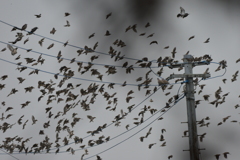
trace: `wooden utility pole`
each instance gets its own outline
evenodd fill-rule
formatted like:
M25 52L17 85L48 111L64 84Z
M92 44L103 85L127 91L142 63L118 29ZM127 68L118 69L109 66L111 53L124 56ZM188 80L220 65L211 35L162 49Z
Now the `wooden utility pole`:
M185 62L180 64L175 64L168 66L171 68L175 68L184 67L185 69L185 73L183 74L174 74L170 75L169 79L178 78L185 78L186 82L186 88L185 92L186 98L187 108L188 126L189 138L189 142L190 160L199 160L199 156L198 139L196 121L195 103L194 90L193 77L201 77L204 79L210 77L210 74L206 73L207 74L193 74L193 70L192 72L193 67L197 66L198 65L207 65L210 63L205 61L203 62L194 62L194 60L193 56L189 55L184 55L183 61Z

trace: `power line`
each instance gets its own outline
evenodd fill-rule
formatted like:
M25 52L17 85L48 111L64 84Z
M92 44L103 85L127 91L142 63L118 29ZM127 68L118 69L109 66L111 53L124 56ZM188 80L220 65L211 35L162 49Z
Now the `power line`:
M61 44L65 44L65 42L62 42L51 38L47 37L34 33L31 34L47 39ZM1 20L0 21L0 22L9 26L14 27L18 29L20 29L20 28L10 24ZM72 45L68 43L67 45L72 47L80 49L85 50L84 48L78 46ZM104 55L111 56L112 56L112 55L102 52L97 51L93 51L93 52ZM141 60L140 59L125 57L125 56L122 58L127 59L137 61ZM30 31L24 30L26 32L31 33Z
M19 160L19 159L7 152L2 149L0 149L1 151L10 156L18 160Z
M164 115L167 111L168 111L176 104L182 99L186 96L184 95L178 99L177 102L172 105L172 106L168 108L166 112L164 112L158 117L152 121L147 125L138 131L127 138L112 146L104 150L103 151L96 154L92 156L88 157L82 160L86 160L92 158L105 152L117 146L131 138L143 130L149 126L154 122Z
M77 64L77 62L89 64L90 63L94 65L106 66L110 66L114 67L123 68L122 66L112 65L106 64L102 64L90 62L81 61L77 60L73 61L76 62ZM44 55L49 57L58 58L57 56L52 55L41 52L36 51L32 50L31 50L28 52L38 53L36 54ZM11 44L1 41L0 42L0 43L13 46L21 49L24 50L28 51L29 49L28 49L21 47L20 47L16 45ZM68 60L66 61L71 61L72 59L61 57L58 59ZM131 68L145 68L143 67L136 67L132 66ZM153 68L160 68L156 66L154 67L150 67ZM124 68L125 69L128 67Z
M57 75L60 76L69 78L81 80L86 81L94 82L98 83L102 83L113 84L113 83L117 85L122 85L123 83L108 82L106 81L100 81L87 79L74 77L72 76L68 76L60 74ZM56 75L56 73L53 73L48 71L42 70L35 68L19 64L13 62L0 58L1 61L5 61L5 62L19 66L25 67L29 69L35 70L39 70L38 71L54 75ZM124 85L137 86L144 86L144 84L126 84ZM149 84L146 86L158 86L160 85ZM174 84L180 84L178 83L171 83ZM170 85L172 84L168 84L166 85Z

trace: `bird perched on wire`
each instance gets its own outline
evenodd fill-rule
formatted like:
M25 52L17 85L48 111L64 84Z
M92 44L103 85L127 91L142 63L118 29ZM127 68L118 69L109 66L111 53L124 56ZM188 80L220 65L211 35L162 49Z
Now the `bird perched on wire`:
M185 8L184 10L181 6L180 8L180 12L181 13L177 14L178 19L180 17L184 18L188 16L190 14L186 13L185 12Z

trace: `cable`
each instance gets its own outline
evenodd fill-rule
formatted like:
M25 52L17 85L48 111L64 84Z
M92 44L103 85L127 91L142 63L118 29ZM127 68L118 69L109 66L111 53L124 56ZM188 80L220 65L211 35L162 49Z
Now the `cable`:
M159 87L156 92L155 92L151 94L138 104L133 108L132 109L131 111L127 112L127 115L130 113L144 102L148 99L161 88ZM49 151L52 150L65 147L75 143L76 142L72 142L66 145L62 146L61 146L57 148L53 148L49 149ZM115 123L114 122L110 123L110 124L106 126L107 127L103 129L105 129ZM91 134L88 135L82 138L83 139L85 139L91 136ZM51 151L50 153L52 153Z
M65 44L65 42L63 42L50 38L43 36L35 33L31 33L34 35L47 39L61 44ZM19 28L8 23L1 20L0 21L0 22L9 26L18 28L19 29L21 28ZM85 50L84 48L73 45L72 45L68 43L67 45L72 47ZM95 52L103 55L112 56L112 55L105 53L97 51L93 51ZM132 60L139 61L140 59L131 58L123 56L125 57L122 58ZM30 31L24 30L26 32L30 33Z
M114 67L123 68L122 66L112 65L106 64L102 64L90 62L81 61L75 60L74 62L78 63L77 62L89 64L90 63L95 65L106 66L110 66ZM44 53L32 50L28 52L31 52L36 53L42 55L43 55L50 57L57 58L59 57L55 56ZM11 44L1 41L0 42L0 43L13 46L21 49L24 50L28 51L30 49L22 48L24 47L20 47L16 45ZM61 57L58 59L68 60L66 61L70 61L73 59L63 58L65 57ZM143 67L131 67L134 68L145 68ZM151 67L154 68L160 68L158 67Z
M54 75L56 75L56 73L49 72L44 70L36 69L38 68L29 67L24 65L20 65L16 63L0 58L1 61L4 61L8 63L24 67L35 70L39 70L38 71ZM72 76L67 76L60 74L57 75L59 76L66 77L70 78L75 79L86 81L94 82L99 83L104 83L111 84L114 82L100 81L87 79L74 77ZM133 86L137 86L141 85L141 86L144 84L124 84L127 85ZM158 86L160 85L149 84L146 86ZM124 83L113 83L117 85L121 85ZM172 83L175 84L179 84L177 83ZM168 85L172 85L170 84L165 84Z
M179 98L177 102L172 105L172 106L168 108L168 110L160 115L160 116L155 119L147 125L138 131L127 138L114 145L110 147L105 150L104 149L101 153L100 151L99 153L92 156L88 157L82 160L86 160L92 158L105 152L117 146L131 138L143 130L149 126L154 122L164 115L164 114L168 111L176 104L182 99L186 96L185 95L183 96L180 98Z
M18 160L19 160L19 159L7 152L1 149L0 150L6 154L7 154L12 157Z

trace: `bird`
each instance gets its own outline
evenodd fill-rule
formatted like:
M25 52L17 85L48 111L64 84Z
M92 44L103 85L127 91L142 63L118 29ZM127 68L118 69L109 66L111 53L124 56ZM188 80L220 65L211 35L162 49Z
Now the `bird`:
M145 26L145 28L149 27L150 25L149 21Z
M29 41L29 37L24 41L24 45L25 44Z
M180 8L180 12L181 13L177 14L178 19L180 17L184 18L188 16L190 14L186 13L185 12L185 8L184 10L181 6Z
M209 43L210 38L207 38L206 42L205 40L204 43Z
M95 33L93 33L87 38L91 39L90 38L94 37Z
M37 17L35 18L40 18L41 16L41 14L35 15Z
M156 43L154 44L158 44L158 42L157 41L154 41L150 42L150 45Z
M70 24L68 20L66 20L66 22L67 24L63 26L66 27L70 27Z
M0 51L3 52L7 49L5 48L4 48Z
M13 48L11 45L7 44L8 49L10 50L12 55L15 56L13 55L17 54L17 49L19 48Z
M49 45L47 49L51 49L54 45L54 43L53 43Z
M54 27L53 27L51 31L50 30L50 34L55 34L56 30Z
M223 154L225 159L226 158L227 160L227 155L231 153L228 152L224 152Z
M220 154L216 154L215 156L217 160L219 160Z
M175 46L172 52L171 51L172 55L172 58L175 58L175 54L178 52L176 52L176 48Z
M93 120L97 117L90 116L92 115L87 115L87 118L91 121L89 122L93 122Z
M170 159L174 156L172 155L170 155L169 154L168 159Z
M105 36L107 36L111 35L109 31L107 30L105 34Z
M149 144L148 148L151 149L153 145L157 144L155 143L151 143L153 144Z
M33 28L32 28L30 32L29 31L27 35L30 35L34 33L38 28L39 27L35 27Z
M188 40L190 40L194 38L196 36L191 36L191 38L190 36Z
M21 77L17 77L18 81L19 79L19 84L23 82L24 80L26 80Z
M69 16L70 14L71 13L65 12L65 17Z
M26 30L27 26L27 24L24 24L21 29L22 30Z
M149 35L148 34L147 38L151 37L155 34L153 33Z
M169 47L170 46L166 46L165 48L164 46L164 49L168 49Z
M32 116L32 126L34 123L35 125L38 120L34 118L36 117Z
M112 14L112 12L110 12L110 13L106 15L106 19L108 19Z

